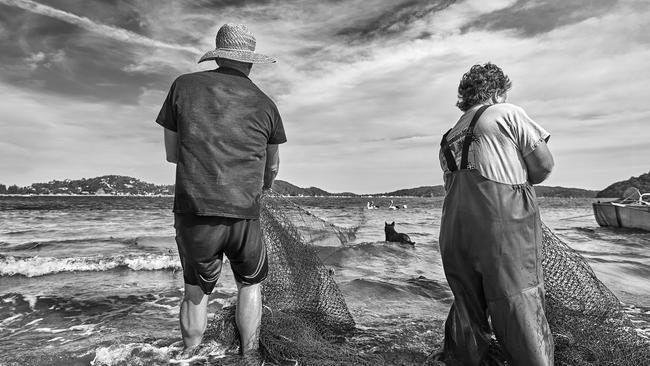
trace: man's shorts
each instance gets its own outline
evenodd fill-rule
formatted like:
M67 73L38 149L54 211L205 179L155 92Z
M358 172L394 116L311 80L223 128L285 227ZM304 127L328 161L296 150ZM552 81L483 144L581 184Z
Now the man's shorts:
M210 294L214 288L220 276L224 252L228 258L236 281L245 284L256 284L261 282L267 277L268 267L266 249L263 243L259 219L243 219L214 216L198 216L191 214L175 214L176 240L183 269L185 284L200 286L205 294Z

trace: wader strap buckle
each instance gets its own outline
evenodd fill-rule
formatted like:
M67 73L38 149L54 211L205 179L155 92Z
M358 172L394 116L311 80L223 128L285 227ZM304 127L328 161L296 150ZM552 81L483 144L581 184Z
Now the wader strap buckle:
M477 110L474 115L468 127L464 141L461 159L461 165L460 169L467 169L468 165L468 156L470 144L474 140L474 136L473 131L476 124L478 120L483 113L490 105L484 105Z

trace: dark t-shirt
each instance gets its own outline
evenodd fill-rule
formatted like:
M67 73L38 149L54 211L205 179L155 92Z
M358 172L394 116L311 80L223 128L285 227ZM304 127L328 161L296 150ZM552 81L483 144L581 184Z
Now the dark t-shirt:
M179 146L175 189L174 212L210 216L219 216L241 218L259 218L259 199L262 190L267 144L279 144L287 142L281 118L274 102L242 73L233 69L223 68L182 75L175 80L156 120L158 124L177 133Z

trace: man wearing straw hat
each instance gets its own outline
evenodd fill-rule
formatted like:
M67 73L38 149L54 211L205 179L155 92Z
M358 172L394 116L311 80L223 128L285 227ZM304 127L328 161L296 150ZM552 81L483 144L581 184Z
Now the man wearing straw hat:
M248 77L253 63L275 63L273 58L255 52L256 39L245 25L225 24L219 30L216 37L216 48L203 55L199 61L216 60L217 69L182 75L175 80L156 120L164 129L165 148L168 161L176 164L176 179L174 205L176 238L184 274L185 292L180 307L180 321L182 336L185 346L184 356L195 354L207 326L208 295L212 292L220 275L224 253L228 257L238 289L236 320L240 335L243 360L256 364L263 363L259 351L259 332L262 311L260 285L267 275L267 258L259 223L259 201L262 190L270 188L277 173L279 164L278 145L286 141L282 120L275 104Z

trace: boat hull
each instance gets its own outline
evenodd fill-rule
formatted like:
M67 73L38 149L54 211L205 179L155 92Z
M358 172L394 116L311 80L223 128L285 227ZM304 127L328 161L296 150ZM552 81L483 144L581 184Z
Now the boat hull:
M640 229L650 231L650 206L630 205L613 204L608 202L603 203L593 203L594 214L597 222L600 226L605 226L629 228Z

